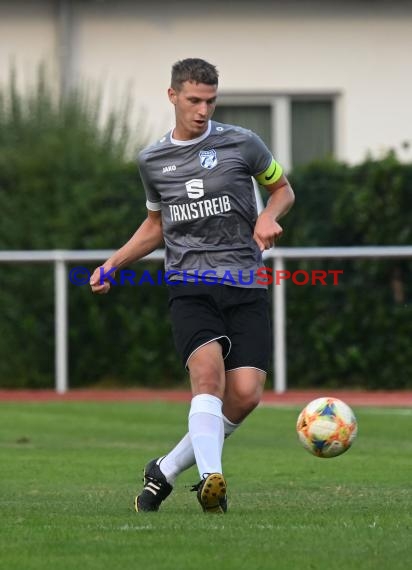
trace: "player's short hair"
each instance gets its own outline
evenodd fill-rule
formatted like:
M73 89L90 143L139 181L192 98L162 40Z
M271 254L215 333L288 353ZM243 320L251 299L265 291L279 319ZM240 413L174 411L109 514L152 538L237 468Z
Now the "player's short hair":
M181 89L183 83L187 81L197 83L201 83L209 85L218 85L218 72L215 66L202 59L196 58L189 58L175 62L172 68L171 83L171 87L177 91Z

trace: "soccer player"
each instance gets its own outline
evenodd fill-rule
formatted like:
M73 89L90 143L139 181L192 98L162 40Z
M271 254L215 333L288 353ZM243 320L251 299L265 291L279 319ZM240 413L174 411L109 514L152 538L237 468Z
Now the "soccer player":
M109 279L101 281L101 272L126 266L165 244L165 266L169 292L169 304L175 345L190 376L192 397L188 420L188 432L169 453L148 462L144 469L144 488L134 501L137 512L156 511L172 491L177 476L196 463L201 481L192 487L204 512L223 513L227 511L227 486L222 467L223 440L233 433L258 404L263 390L270 353L270 318L265 280L258 277L262 264L262 251L271 247L283 231L277 220L293 206L294 194L280 166L258 136L247 129L211 121L217 99L218 75L216 67L201 59L188 58L174 64L168 96L175 109L175 126L164 137L139 153L139 167L146 194L147 216L130 240L93 273L90 281L93 293L106 293L110 287ZM268 190L269 198L266 206L258 216L252 176Z

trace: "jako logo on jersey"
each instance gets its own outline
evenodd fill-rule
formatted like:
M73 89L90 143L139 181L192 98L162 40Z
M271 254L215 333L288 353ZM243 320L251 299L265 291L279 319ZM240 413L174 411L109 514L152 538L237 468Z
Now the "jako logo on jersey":
M164 166L162 170L163 173L172 172L172 171L176 171L176 165L173 164L173 165Z
M210 169L214 168L217 164L217 155L215 149L210 149L212 150L208 150L200 151L199 155L200 161L201 166L206 169Z
M189 198L195 199L203 197L204 195L203 180L201 179L193 179L185 183L186 188Z

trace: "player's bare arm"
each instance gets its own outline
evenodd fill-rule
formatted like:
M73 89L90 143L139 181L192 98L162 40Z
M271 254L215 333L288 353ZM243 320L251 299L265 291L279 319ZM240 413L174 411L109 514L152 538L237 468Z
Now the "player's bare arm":
M96 268L91 277L90 282L91 288L93 293L104 294L110 290L110 283L107 279L101 284L101 275L102 271L107 272L114 268L119 269L136 261L147 255L156 249L162 244L163 240L161 213L156 211L148 211L147 217L139 227L129 241L113 254L103 265Z
M286 177L283 175L274 183L265 187L270 194L268 202L265 208L260 214L255 225L254 238L258 245L261 251L268 249L274 245L274 241L282 234L283 229L277 221L290 210L295 200L294 193Z

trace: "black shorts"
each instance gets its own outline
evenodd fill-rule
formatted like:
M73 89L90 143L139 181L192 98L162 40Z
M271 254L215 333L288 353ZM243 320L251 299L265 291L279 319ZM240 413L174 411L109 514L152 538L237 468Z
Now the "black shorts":
M169 303L174 341L185 367L189 358L195 350L215 339L222 345L226 371L241 367L253 367L267 372L271 349L271 335L270 316L267 289L243 288L225 285L202 285L180 284L169 286Z

